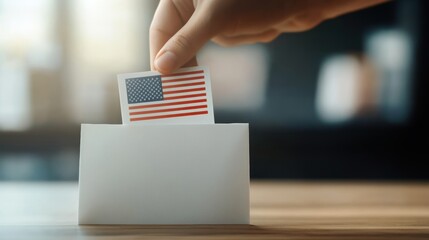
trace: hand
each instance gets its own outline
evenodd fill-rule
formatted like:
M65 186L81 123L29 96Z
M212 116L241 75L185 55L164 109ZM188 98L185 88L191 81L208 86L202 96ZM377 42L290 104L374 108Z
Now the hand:
M384 0L273 0L161 0L152 22L150 30L150 44L151 68L166 74L184 66L193 66L197 65L195 56L198 50L210 39L222 46L231 46L241 44L247 44L259 42L270 42L283 32L296 32L311 29L323 21L337 16L346 13L386 1Z

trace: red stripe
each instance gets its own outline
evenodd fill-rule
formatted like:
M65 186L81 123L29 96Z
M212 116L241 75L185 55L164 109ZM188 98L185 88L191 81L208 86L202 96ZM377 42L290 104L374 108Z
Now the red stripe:
M193 74L197 74L205 72L202 70L198 70L200 71L183 72L170 74L162 75L160 76L162 77L166 77L179 76Z
M163 83L177 82L182 81L191 80L204 79L204 76L196 76L198 77L182 78L176 79L162 80L162 84Z
M202 82L198 82L194 83L180 84L165 86L163 86L163 89L173 88L180 87L194 86L197 85L203 85L206 83Z
M204 87L200 88L198 88L186 89L182 90L170 91L163 92L164 95L169 94L183 93L187 92L200 91L204 91L207 89Z
M170 97L165 97L164 100L171 100L185 98L199 97L206 96L206 93L202 93L200 94L195 94L185 95Z
M207 102L207 99L200 99L196 100L182 101L178 102L164 103L157 104L145 105L135 106L131 106L130 105L129 110L140 109L156 107L170 106L174 105L189 104L196 103Z
M146 117L134 118L130 118L130 121L138 121L145 120L160 119L164 118L181 117L188 116L201 115L208 114L208 111L199 111L197 112L191 112L187 113L173 114L164 115L154 116Z
M131 112L130 115L135 115L148 114L164 112L177 111L187 110L203 108L207 108L207 105L200 105L196 106L192 106L186 107L175 108L163 109L155 110L145 111L135 112Z

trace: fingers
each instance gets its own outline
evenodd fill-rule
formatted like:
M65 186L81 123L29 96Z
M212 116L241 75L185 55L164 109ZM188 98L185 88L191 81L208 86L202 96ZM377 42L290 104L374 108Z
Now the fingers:
M182 66L183 67L190 67L197 66L198 64L197 60L195 56L193 56L189 61Z
M188 19L186 19L186 15L181 15L177 8L172 1L168 0L164 1L160 1L152 21L150 28L150 61L152 70L156 70L153 64L155 59L156 54L159 52L164 45L176 32L180 30ZM190 18L191 12L189 16Z
M276 38L281 34L278 30L271 29L258 34L245 35L237 36L218 36L212 39L213 41L214 42L222 46L233 46L241 44L249 44L261 42L263 43L270 42Z
M159 51L156 56L153 64L155 69L163 73L169 73L186 64L196 64L196 60L192 60L195 56L197 52L214 34L214 33L209 20L205 12L199 11L197 9L185 25L172 36Z

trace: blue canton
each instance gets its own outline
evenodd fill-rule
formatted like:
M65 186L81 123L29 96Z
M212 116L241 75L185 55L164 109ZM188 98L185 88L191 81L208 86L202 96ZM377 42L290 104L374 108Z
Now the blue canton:
M162 87L161 76L153 76L134 78L126 79L126 87L128 99L128 104L137 103L142 103L146 102L159 101L163 100L163 94Z

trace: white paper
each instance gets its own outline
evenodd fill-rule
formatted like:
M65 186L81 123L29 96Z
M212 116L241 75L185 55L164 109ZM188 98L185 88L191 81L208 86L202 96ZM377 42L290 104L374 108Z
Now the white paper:
M164 75L154 71L122 74L118 75L118 84L120 96L122 122L125 124L214 124L213 104L209 70L204 67L192 67L190 68L182 68L172 74Z
M79 224L249 224L249 155L248 124L154 125L95 125L83 124L81 134L81 146L79 188Z

